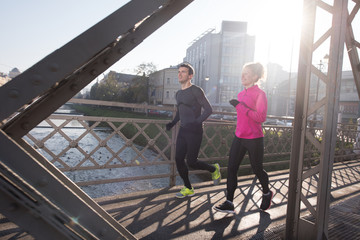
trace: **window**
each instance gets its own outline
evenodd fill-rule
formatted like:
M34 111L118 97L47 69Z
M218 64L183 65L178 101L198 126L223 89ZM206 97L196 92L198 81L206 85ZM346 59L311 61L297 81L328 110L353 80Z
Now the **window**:
M166 91L166 99L169 99L170 98L169 93L169 91Z

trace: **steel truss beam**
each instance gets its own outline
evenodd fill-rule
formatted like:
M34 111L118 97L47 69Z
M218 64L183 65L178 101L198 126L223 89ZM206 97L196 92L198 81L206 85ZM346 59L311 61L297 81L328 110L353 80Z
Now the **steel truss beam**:
M1 146L6 146L0 149L0 156L7 156L2 158L0 167L1 171L1 189L2 195L7 197L2 199L1 210L3 214L29 232L38 239L129 239L135 239L131 234L104 212L100 212L97 204L90 202L90 198L82 198L85 194L78 188L59 171L53 171L57 169L39 154L33 154L38 158L36 159L17 143L0 130L0 142ZM50 236L59 236L59 238Z
M300 49L295 115L294 132L292 143L292 148L289 189L295 189L290 191L288 200L285 239L328 239L328 219L330 198L331 178L335 148L338 105L339 98L345 36L348 4L347 0L335 0L332 6L322 1L304 0L303 19L303 24ZM320 38L314 41L315 31L316 13L320 8L332 15L332 21L330 29L323 34ZM330 40L329 50L325 54L329 55L328 71L324 74L314 63L313 56L315 51L322 46L326 46L326 40ZM306 154L306 148L309 144L320 153L318 163L309 169L303 168ZM317 179L317 185L312 186L315 190L316 199L307 199L304 183L312 179ZM321 139L318 131L314 130L310 122L319 112L322 116L321 123ZM316 91L322 91L321 99L311 97L311 91L314 85L311 80L315 78L322 83ZM311 222L300 216L301 202L307 211L316 219Z
M37 125L80 91L99 75L137 46L147 37L189 4L192 0L175 1L171 0L151 0L147 1L139 0L133 0L58 50L54 52L14 79L0 88L0 101L6 103L0 114L0 122L20 109L21 113L5 123L3 130L14 138L20 138ZM97 39L102 36L98 41L91 41L88 39Z
M2 105L0 112L0 161L0 190L2 198L0 211L8 218L38 239L135 239L135 237L124 228L95 202L33 148L23 141L22 137L75 95L95 78L137 46L147 37L193 1L191 0L176 1L172 0L133 0L100 22L59 49L52 53L18 76L0 88L0 101Z
M352 67L352 71L354 76L355 84L357 88L359 99L360 97L360 66L359 55L358 51L360 51L360 42L355 39L352 26L353 21L360 8L360 1L358 0L353 0L354 3L355 1L355 5L350 13L348 17L347 26L346 36L345 40L349 58Z

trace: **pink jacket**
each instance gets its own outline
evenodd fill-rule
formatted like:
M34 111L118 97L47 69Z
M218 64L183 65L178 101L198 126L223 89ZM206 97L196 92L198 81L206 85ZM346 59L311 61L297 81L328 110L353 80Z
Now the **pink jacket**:
M260 89L257 85L253 85L255 86L245 89L238 94L238 100L240 103L236 106L237 116L237 124L236 128L235 135L240 138L251 139L263 137L262 124L266 119L267 111L267 100L265 92Z

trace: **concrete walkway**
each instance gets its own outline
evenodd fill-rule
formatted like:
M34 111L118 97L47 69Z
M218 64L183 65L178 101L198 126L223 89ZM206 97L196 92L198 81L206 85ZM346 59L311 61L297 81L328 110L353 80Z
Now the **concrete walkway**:
M117 220L139 239L190 239L281 239L285 228L288 186L288 172L274 172L269 175L271 188L275 193L272 206L266 213L259 210L262 194L259 183L252 176L240 177L238 188L235 194L236 215L220 213L213 210L212 206L223 202L225 198L226 180L223 180L219 186L212 186L210 182L194 185L196 194L192 197L177 200L174 196L182 187L169 188L112 197L100 198L95 200L101 205ZM332 222L340 217L334 217L334 208L338 216L347 215L350 211L356 219L360 219L360 162L344 165L338 165L334 167L331 198L332 202L329 223L329 236L341 235L333 239L342 239L341 231L332 229L348 224L346 219L338 224ZM350 222L350 229L355 227L355 232L343 231L348 237L343 239L359 239L360 220ZM305 195L316 200L314 190L314 179L310 179L307 184Z

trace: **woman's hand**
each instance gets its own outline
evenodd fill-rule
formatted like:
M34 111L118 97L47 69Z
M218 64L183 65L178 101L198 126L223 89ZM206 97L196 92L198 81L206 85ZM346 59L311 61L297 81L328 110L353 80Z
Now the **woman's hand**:
M239 101L235 99L231 99L229 102L232 106L236 107L240 102Z

